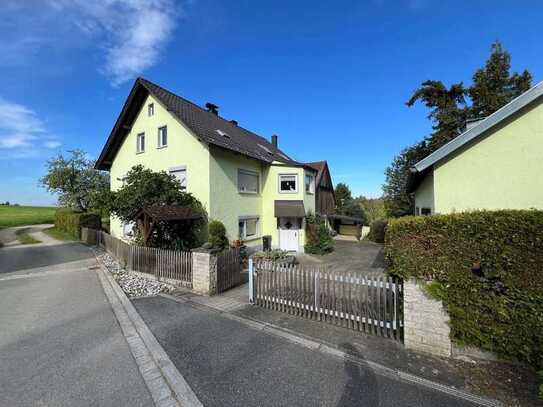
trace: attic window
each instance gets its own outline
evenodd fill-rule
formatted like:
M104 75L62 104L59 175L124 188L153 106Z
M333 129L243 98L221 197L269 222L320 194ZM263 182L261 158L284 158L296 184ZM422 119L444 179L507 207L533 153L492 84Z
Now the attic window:
M219 129L217 129L216 132L220 135L227 138L230 138L230 135Z
M154 103L150 103L148 106L148 115L149 117L154 115Z
M272 155L272 153L268 148L263 145L259 144L257 144L259 147L265 151L270 155Z

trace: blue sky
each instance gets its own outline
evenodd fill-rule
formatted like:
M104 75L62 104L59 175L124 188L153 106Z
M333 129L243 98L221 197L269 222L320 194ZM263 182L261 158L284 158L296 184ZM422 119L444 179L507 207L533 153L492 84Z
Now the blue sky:
M474 70L484 64L492 42L499 39L512 54L514 70L530 69L535 83L543 79L543 27L540 23L543 1L433 1L429 0L319 1L221 1L195 0L180 2L165 0L4 0L0 8L0 78L0 201L42 205L55 203L55 198L36 185L48 159L59 152L80 147L94 157L98 156L136 76L143 76L201 105L211 101L220 106L220 114L263 136L278 133L280 146L298 161L329 160L334 182L347 182L356 195L380 196L386 166L402 148L422 138L431 130L424 106L406 107L405 102L417 86L426 79L469 83Z

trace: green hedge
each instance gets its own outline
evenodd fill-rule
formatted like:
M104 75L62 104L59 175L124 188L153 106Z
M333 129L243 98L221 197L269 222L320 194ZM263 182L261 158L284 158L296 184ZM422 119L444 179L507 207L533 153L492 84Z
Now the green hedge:
M218 248L223 249L227 247L229 243L226 234L226 229L224 225L221 221L217 220L211 220L208 225L208 242L211 243L214 248Z
M481 211L468 213L422 217L409 217L391 221L387 227L385 243L385 255L390 273L406 278L413 277L433 281L429 286L429 291L443 300L447 307L451 318L451 335L456 342L475 346L495 352L506 358L524 361L538 367L543 367L543 211Z
M385 234L388 223L388 219L379 219L372 222L370 227L370 231L367 238L372 241L378 243L384 243L385 239Z
M68 209L60 209L56 211L55 218L55 227L60 230L80 239L81 233L81 228L84 227L101 230L101 218L99 214L84 212L78 212Z

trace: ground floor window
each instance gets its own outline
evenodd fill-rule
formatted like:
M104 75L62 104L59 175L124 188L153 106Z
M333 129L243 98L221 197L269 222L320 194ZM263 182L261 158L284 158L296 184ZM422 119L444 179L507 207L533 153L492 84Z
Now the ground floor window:
M258 236L259 222L259 218L245 218L239 220L239 238L243 240L244 239L248 239L253 238Z
M421 215L425 216L430 215L431 215L431 208L423 208L425 207L421 208Z

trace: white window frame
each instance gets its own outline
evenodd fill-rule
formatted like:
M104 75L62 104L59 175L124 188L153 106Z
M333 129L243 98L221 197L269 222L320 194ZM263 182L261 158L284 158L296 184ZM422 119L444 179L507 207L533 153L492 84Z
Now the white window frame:
M180 172L184 172L185 174L185 186L181 186L181 190L186 191L188 188L188 174L187 167L186 165L183 165L175 167L170 167L168 170L168 172L171 176L173 173Z
M249 194L258 195L260 192L260 177L258 172L248 170L240 169L238 167L238 192L242 194ZM242 190L240 184L240 174L243 174L256 177L256 181L257 187L256 191L254 191Z
M316 179L314 174L305 174L304 181L304 188L306 193L309 194L313 195L315 192L315 181ZM307 178L310 178L311 180L309 184L309 189L308 191L307 184Z
M145 134L143 131L142 133L138 133L136 137L137 139L137 147L136 151L138 154L141 153L145 152ZM141 143L141 141L143 138L143 143Z
M239 237L240 240L249 240L258 239L260 236L260 217L255 215L250 215L252 216L245 216L239 217L238 222L238 227L243 229L243 231ZM255 234L250 236L247 236L247 221L250 221L253 220L256 222L255 230ZM242 228L239 224L243 222L243 226Z
M168 146L168 134L167 127L166 125L158 128L158 132L157 135L158 139L157 144L157 148L164 148ZM164 135L165 135L166 143L163 143L164 139Z
M149 103L147 107L148 109L148 117L154 116L155 111L154 107L154 103Z
M298 193L299 187L299 183L298 174L296 173L283 173L278 175L278 192L281 194L294 194ZM282 178L287 176L290 177L295 177L295 190L291 190L285 191L281 189L281 182Z

